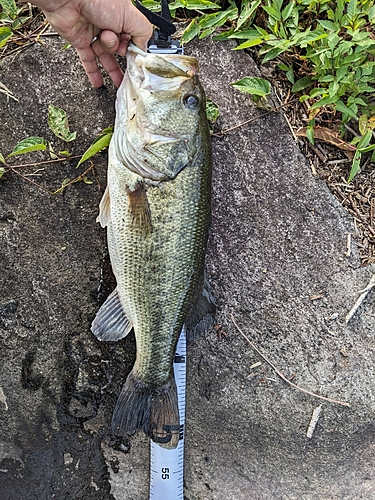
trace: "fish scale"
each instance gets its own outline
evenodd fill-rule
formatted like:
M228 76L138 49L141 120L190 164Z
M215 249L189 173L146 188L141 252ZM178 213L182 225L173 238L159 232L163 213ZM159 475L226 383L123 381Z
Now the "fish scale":
M202 176L202 166L195 166L195 172L185 168L174 180L156 187L149 187L146 192L150 208L153 231L149 238L144 238L140 231L129 231L129 217L127 196L122 189L123 183L131 184L135 174L128 171L123 172L121 176L114 170L114 177L110 184L111 210L120 214L116 221L108 226L111 262L119 270L116 276L120 298L137 334L137 359L135 368L138 376L146 383L158 385L164 382L170 377L171 361L179 334L189 312L196 289L202 277L203 251L198 256L196 251L205 247L207 235L207 219L205 225L200 215L201 209L209 207L209 191L204 192L204 186L208 184L207 176ZM121 247L121 252L112 251ZM195 200L191 195L192 191L195 195ZM173 325L173 334L169 333ZM196 190L201 185L202 189Z

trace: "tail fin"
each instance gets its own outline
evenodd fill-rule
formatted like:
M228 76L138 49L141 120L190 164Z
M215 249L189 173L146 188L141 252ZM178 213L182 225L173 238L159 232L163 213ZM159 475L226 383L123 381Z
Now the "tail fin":
M174 448L178 445L179 437L179 415L177 393L175 381L173 376L166 384L155 388L149 386L140 381L131 371L124 385L117 402L112 419L112 431L115 435L122 436L126 434L134 434L140 427L155 442L161 446L167 448Z

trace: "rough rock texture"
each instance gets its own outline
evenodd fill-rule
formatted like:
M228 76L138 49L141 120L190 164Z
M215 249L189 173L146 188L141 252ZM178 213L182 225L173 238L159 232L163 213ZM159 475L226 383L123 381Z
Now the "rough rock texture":
M374 444L375 372L373 291L347 326L343 320L375 269L360 267L354 242L349 257L345 256L347 234L354 231L351 219L322 183L313 177L281 114L270 114L214 140L213 217L207 261L208 274L218 305L216 321L228 335L220 339L214 329L192 343L188 350L187 418L185 476L186 500L263 499L375 499ZM53 197L8 171L0 182L0 389L0 495L2 499L148 499L148 440L141 434L121 442L113 439L108 428L117 396L134 359L134 336L116 343L100 344L91 334L88 328L100 304L114 286L106 252L105 235L95 222L101 191L96 184L78 183ZM49 133L46 122L48 102L67 110L71 129L78 132L78 140L69 145L74 154L82 153L101 129L113 123L114 90L92 90L73 51L61 51L62 41L52 41L35 46L0 67L0 79L19 99L17 103L0 94L1 153L9 153L18 141L33 134L52 140L56 150L67 148ZM246 75L258 75L257 67L245 53L231 51L228 45L205 41L187 48L200 59L201 79L208 96L219 105L224 130L260 114L248 97L229 87L229 83ZM350 403L349 408L310 397L283 382L237 331L231 321L230 314L261 351L294 383L318 394ZM63 179L78 175L73 163L47 165L43 171L21 170L36 175L30 178L50 188L58 188ZM313 410L322 403L322 413L312 438L305 437ZM106 154L94 159L99 184L105 185ZM20 156L18 163L30 161Z

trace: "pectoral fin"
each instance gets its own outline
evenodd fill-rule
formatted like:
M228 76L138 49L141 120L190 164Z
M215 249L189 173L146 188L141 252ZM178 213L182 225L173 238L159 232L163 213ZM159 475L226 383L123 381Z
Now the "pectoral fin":
M126 316L121 303L117 290L115 289L100 308L92 324L91 329L92 333L101 341L118 341L127 335L132 328L132 325Z
M99 215L96 220L96 221L100 223L103 228L107 226L110 220L110 198L109 193L108 186L107 186L99 205Z
M129 187L127 190L129 205L129 212L131 223L132 228L137 229L141 232L144 237L149 236L152 231L151 214L147 196L146 191L140 182L133 191Z

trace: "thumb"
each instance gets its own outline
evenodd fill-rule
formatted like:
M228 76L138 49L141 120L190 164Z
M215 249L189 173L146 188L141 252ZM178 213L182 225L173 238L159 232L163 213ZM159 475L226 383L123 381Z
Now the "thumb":
M100 39L101 45L103 49L106 53L113 54L114 54L118 51L119 43L119 38L117 34L112 31L108 30L104 30L100 35Z

